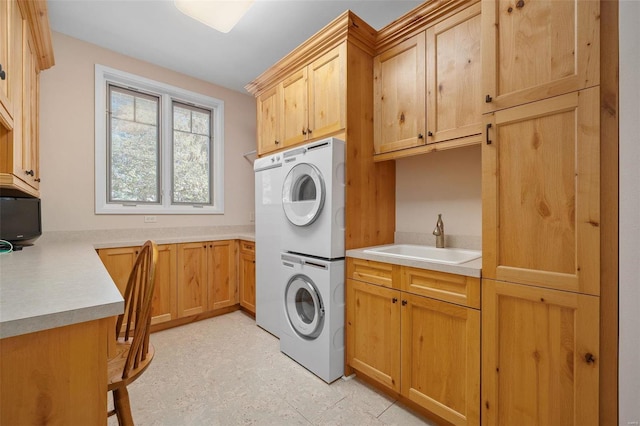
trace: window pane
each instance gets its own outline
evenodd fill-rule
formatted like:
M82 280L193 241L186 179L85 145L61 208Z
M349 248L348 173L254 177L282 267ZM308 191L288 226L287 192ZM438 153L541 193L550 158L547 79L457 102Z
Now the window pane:
M210 134L210 113L202 113L197 111L193 111L192 116L193 130L192 128L193 133L209 136Z
M179 130L189 132L191 131L191 110L174 106L173 119L173 130Z
M204 134L195 133L195 129L189 131L181 131L176 124L188 122L184 118L187 114L191 117L188 121L201 129L205 127L210 129L211 115L210 111L181 107L174 105L173 157L173 175L172 202L176 204L182 203L205 204L212 204L211 189L211 160L209 130Z
M159 170L158 105L158 99L124 89L110 87L111 107L109 153L109 184L110 188L109 202L117 202L159 203Z

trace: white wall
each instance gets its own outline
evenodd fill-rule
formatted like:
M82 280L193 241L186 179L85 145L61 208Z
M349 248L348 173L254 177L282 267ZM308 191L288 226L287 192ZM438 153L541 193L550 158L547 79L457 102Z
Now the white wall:
M253 166L243 158L242 154L255 148L256 121L255 102L253 97L233 91L199 80L54 32L53 36L55 66L41 74L40 139L41 194L44 231L96 230L101 229L155 228L189 226L249 225L249 214L254 208ZM94 67L96 63L223 100L225 105L225 215L158 215L156 224L144 224L142 215L95 215L94 209Z
M620 340L619 349L619 413L620 425L627 426L631 421L640 422L640 261L640 164L640 84L638 80L640 67L640 50L638 46L640 39L640 1L619 1L620 36L620 164L620 243L619 270L620 274L619 295Z
M482 229L481 176L481 146L474 146L430 153L414 157L396 160L396 232L414 232L431 234L435 226L438 214L442 213L445 226L445 233L449 235L480 237Z

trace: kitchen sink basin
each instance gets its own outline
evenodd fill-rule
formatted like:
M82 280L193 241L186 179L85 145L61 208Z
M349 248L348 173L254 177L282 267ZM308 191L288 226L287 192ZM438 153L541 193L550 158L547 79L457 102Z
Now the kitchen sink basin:
M397 244L395 245L383 246L364 250L365 253L375 254L397 258L416 260L450 264L459 264L480 258L482 255L481 251L452 248L437 248L430 246L403 244Z

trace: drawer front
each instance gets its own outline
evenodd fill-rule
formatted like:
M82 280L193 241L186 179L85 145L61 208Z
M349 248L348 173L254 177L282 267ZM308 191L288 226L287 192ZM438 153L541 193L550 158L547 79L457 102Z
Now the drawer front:
M478 309L480 308L480 279L478 278L423 269L407 267L402 267L401 286L402 290L408 292L432 298Z
M240 243L240 248L241 252L247 254L251 254L255 253L255 244L254 242L241 240Z
M399 266L391 264L361 259L347 258L347 277L355 280L383 286L391 288L399 288Z

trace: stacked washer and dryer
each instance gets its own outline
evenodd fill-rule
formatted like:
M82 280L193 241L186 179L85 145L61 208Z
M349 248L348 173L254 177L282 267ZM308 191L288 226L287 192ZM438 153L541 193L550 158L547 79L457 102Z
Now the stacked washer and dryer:
M344 274L345 184L345 143L335 138L329 138L256 160L254 167L256 174L256 323L279 338L281 351L327 382L331 382L342 376L344 368L344 311L345 299ZM281 193L276 197L278 186ZM277 213L281 219L278 226Z

